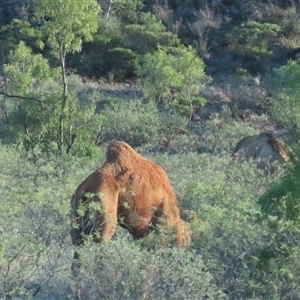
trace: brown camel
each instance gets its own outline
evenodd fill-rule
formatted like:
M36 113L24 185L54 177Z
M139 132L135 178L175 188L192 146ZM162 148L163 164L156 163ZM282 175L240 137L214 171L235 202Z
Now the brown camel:
M185 222L180 218L180 211L178 203L168 178L163 169L158 164L139 155L131 146L124 142L120 141L114 141L108 146L106 154L106 160L103 165L84 180L78 187L71 200L72 229L70 230L73 245L80 245L84 243L83 235L91 234L95 242L105 241L110 239L114 233L117 225L118 224L125 228L136 238L142 238L148 235L150 230L149 226L154 226L160 223L175 233L175 239L179 246L186 246L190 241L191 233L189 228ZM95 204L99 206L95 211Z
M282 142L276 139L271 133L266 133L264 132L260 134L255 136L248 136L241 139L237 144L233 152L232 156L238 159L247 161L252 158L258 161L258 167L272 173L276 170L271 166L272 162L278 161L279 163L283 163L289 160L289 155L288 155L291 150Z

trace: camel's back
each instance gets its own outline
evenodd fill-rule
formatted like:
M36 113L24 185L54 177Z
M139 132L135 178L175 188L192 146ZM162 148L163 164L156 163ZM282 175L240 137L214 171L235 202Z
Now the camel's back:
M251 158L256 158L261 150L266 146L269 145L269 141L274 139L274 138L271 134L267 133L262 133L256 136L250 136L242 138L237 144L233 152L233 156L248 160Z
M247 136L243 138L237 143L237 144L233 151L233 155L234 154L241 150L247 149L252 142L256 139L256 136Z
M115 179L120 186L120 190L126 195L134 195L136 199L147 199L150 201L158 202L164 199L175 202L177 201L168 177L166 173L160 165L153 161L141 156L128 144L122 141L113 141L108 147L106 157L107 155L107 160L101 169L101 172L105 174L109 168L113 168L115 173Z

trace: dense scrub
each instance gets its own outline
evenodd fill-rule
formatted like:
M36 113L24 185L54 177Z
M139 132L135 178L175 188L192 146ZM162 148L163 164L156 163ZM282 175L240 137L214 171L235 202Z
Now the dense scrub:
M230 154L232 143L238 140L239 136L228 138L231 134L232 129L226 129L220 139L223 143L223 149L216 153L196 153L197 145L191 150L172 155L165 153L150 152L144 147L137 148L139 152L153 159L162 165L169 176L182 208L195 210L197 217L189 220L193 233L193 243L188 249L180 250L175 247L157 247L153 251L133 240L120 228L111 242L103 245L88 244L82 250L84 282L83 294L89 299L103 298L108 299L189 299L202 297L212 299L285 299L287 292L291 295L287 299L295 299L298 294L298 248L294 243L292 256L281 256L267 257L278 229L268 225L268 221L259 221L261 215L258 200L270 185L277 182L284 170L280 169L274 177L265 177L251 162L242 164L232 161ZM75 283L70 272L72 249L69 233L69 200L77 185L82 179L103 162L104 154L90 159L68 156L40 157L34 164L16 150L10 147L1 146L1 194L0 227L1 231L0 286L1 295L7 298L64 299L72 296L72 288ZM290 247L290 232L281 233L282 246ZM173 140L174 146L184 137L182 132ZM250 129L245 127L241 135L245 134ZM210 132L212 138L218 138L216 134ZM240 124L231 124L236 130ZM204 127L202 134L209 132Z
M167 173L183 210L195 212L185 216L193 231L193 244L185 250L170 246L161 246L154 234L150 236L148 246L133 240L130 235L119 228L111 242L104 244L88 243L82 250L82 292L85 299L298 299L300 294L299 201L299 163L291 167L280 166L275 174L269 177L257 169L253 161L242 163L232 160L232 150L240 138L267 130L287 141L297 154L299 135L299 37L299 0L234 1L126 0L119 1L65 0L62 8L60 0L8 0L0 2L0 277L0 299L73 299L73 288L76 283L70 270L73 253L70 236L69 201L74 190L85 177L102 164L107 143L113 139L124 139L143 155L161 164Z

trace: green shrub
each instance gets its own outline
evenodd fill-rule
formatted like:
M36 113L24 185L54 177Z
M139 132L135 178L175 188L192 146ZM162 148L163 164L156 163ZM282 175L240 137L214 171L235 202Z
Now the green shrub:
M204 298L213 299L228 299L216 286L201 257L194 252L189 251L176 248L160 248L154 251L149 250L140 247L138 243L131 242L117 235L114 241L84 250L82 259L83 269L81 275L83 279L81 283L83 296L89 299L95 298L116 299L184 299L200 299Z
M167 147L169 146L176 136L182 134L182 133L187 131L188 121L188 119L179 115L175 114L165 113L161 113L159 114L160 120L160 127L159 129L161 144Z
M268 83L268 89L272 95L274 99L271 99L271 114L273 118L283 124L294 136L297 140L300 135L299 127L300 129L300 123L299 119L300 113L299 97L300 91L298 83L300 78L300 60L295 61L289 61L288 64L281 67L275 70L275 76L270 77Z
M267 177L255 167L254 162L241 163L232 160L230 154L220 152L216 155L191 153L187 152L170 156L165 154L144 154L160 164L167 172L182 209L192 209L197 215L189 221L193 234L193 244L184 250L171 246L158 246L150 249L139 242L133 240L128 233L119 227L112 241L105 244L89 243L82 248L82 293L88 299L100 298L112 299L186 299L189 295L193 299L209 298L214 299L297 299L299 294L300 262L299 233L294 221L275 214L274 206L270 206L271 212L266 216L261 213L261 209L257 201L271 185L279 182L285 169L281 168L273 176ZM63 299L72 298L72 287L76 282L71 276L71 266L73 251L69 234L70 223L69 218L70 198L77 186L84 178L101 165L104 158L104 149L100 148L100 156L92 159L68 156L41 156L33 163L25 159L14 149L0 145L0 192L2 196L0 202L0 294L14 299L18 297L41 299L48 297ZM156 236L151 234L150 238L156 241Z
M69 205L71 196L80 182L99 165L99 158L93 162L85 158L78 159L67 155L54 157L42 155L33 163L22 157L19 152L10 147L5 147L0 144L0 192L1 196L0 203L0 295L6 299L44 299L50 295L56 299L67 299L70 294L70 270L72 254L71 240L69 234Z
M271 275L268 270L259 270L258 262L261 251L267 247L272 239L272 232L266 223L257 222L260 211L257 200L265 191L271 182L278 181L282 173L282 169L272 178L263 176L262 171L258 170L253 162L245 163L233 161L229 155L217 155L189 153L171 156L161 155L154 157L164 168L169 176L172 184L175 188L176 194L183 209L191 209L197 213L197 218L191 221L191 225L193 232L193 248L200 254L218 286L222 286L222 290L228 295L229 299L281 299L279 295L283 295L285 290L292 284L293 280L283 283L282 278L276 269L276 274ZM260 275L259 279L254 278L257 271ZM298 269L291 273L298 274ZM295 296L297 292L290 293ZM272 289L274 285L279 287ZM283 259L281 263L285 265Z
M139 63L136 67L136 72L138 76L138 83L147 99L153 99L158 102L163 101L172 107L176 108L180 111L187 112L191 120L195 108L205 104L205 100L198 96L201 90L210 79L204 72L204 63L197 55L195 51L190 47L187 48L183 47L161 47L156 51L152 53L146 53Z
M158 137L159 121L159 113L154 103L150 102L146 104L139 100L133 100L120 103L116 103L108 106L101 112L105 117L101 134L101 140L106 142L115 139L126 141L133 147L140 146L144 144L151 144L155 143Z
M235 44L238 51L244 54L251 55L255 57L267 56L272 54L272 50L269 50L269 45L271 45L274 38L282 28L279 25L270 23L260 23L256 21L249 21L235 27L231 32L227 33L230 40Z
M32 155L36 155L41 152L69 153L80 156L91 156L97 153L97 149L94 145L97 131L98 132L103 120L102 116L95 113L96 107L95 97L92 94L86 101L82 101L71 91L67 92L66 101L63 111L61 102L62 88L57 77L58 68L50 68L49 62L40 54L35 54L21 42L15 50L10 56L10 63L5 65L4 71L6 76L11 79L10 84L10 92L18 98L22 98L17 103L13 97L5 99L7 106L2 106L3 113L7 114L5 125L1 130L4 138L2 142L12 143L17 144Z
M257 275L261 278L268 277L268 281L272 282L276 280L283 282L277 289L280 295L280 299L291 293L290 289L294 284L299 285L299 259L300 251L299 247L300 237L299 230L300 226L299 211L299 187L300 165L297 161L278 182L273 183L259 199L258 203L261 209L260 224L268 226L269 232L269 242L260 248L257 257L256 266L259 271ZM300 292L295 288L290 297L294 297L294 293Z
M253 74L260 74L271 70L273 61L270 61L278 51L278 47L275 47L276 44L282 31L281 26L274 24L273 19L268 23L263 20L259 21L247 20L233 27L225 33L229 43L231 51L233 51L235 56L235 61L240 60L243 66ZM236 64L237 68L241 65Z
M275 217L277 219L285 221L292 221L296 226L300 228L300 213L299 198L300 188L299 184L300 180L300 163L296 162L289 170L281 180L279 183L277 182L271 186L265 194L261 196L259 200L259 204L261 208L264 215L269 216Z

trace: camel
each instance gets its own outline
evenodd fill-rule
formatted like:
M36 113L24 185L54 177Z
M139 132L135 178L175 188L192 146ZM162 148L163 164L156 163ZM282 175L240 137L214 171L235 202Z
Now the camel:
M186 246L190 243L191 233L189 227L180 217L180 208L173 190L170 183L167 175L160 165L139 155L130 145L122 141L114 141L107 147L106 160L103 165L89 176L79 185L71 199L71 206L72 228L70 232L73 244L76 246L84 244L84 235L91 235L94 241L98 242L110 240L115 231L117 224L125 228L137 239L144 238L149 234L151 226L155 227L158 223L175 233L175 240L180 247ZM95 210L95 204L100 208ZM74 258L79 258L75 252ZM93 209L87 207L92 204Z
M289 153L291 150L282 142L278 140L270 133L263 132L258 135L254 136L248 136L241 139L237 144L233 152L232 156L236 159L243 160L247 161L252 158L253 159L258 160L258 168L265 170L268 172L272 173L276 170L271 164L276 161L282 164L283 163L289 161Z

